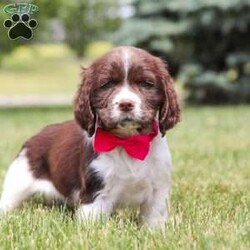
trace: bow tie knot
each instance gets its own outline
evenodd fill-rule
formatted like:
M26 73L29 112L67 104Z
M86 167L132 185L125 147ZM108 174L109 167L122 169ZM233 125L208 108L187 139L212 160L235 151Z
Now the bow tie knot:
M140 160L144 160L146 157L150 149L150 144L151 142L155 137L158 133L158 125L156 121L154 123L154 128L152 132L148 134L143 134L126 137L125 138L119 137L113 134L112 133L101 128L97 128L93 142L93 147L95 152L107 152L111 151L118 146L122 147L126 152L126 153L132 157Z

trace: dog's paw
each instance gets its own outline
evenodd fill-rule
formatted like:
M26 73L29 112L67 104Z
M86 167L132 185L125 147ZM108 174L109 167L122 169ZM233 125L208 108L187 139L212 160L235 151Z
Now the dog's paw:
M75 215L76 218L79 222L84 221L95 221L99 219L100 219L102 212L101 214L101 210L99 206L92 204L88 204L86 205L82 205L76 210Z
M153 213L145 215L142 215L141 220L142 218L142 224L148 228L153 229L151 230L156 230L165 231L166 226L167 224L168 218L168 214L165 210L163 213Z
M166 224L166 220L161 220L163 221L158 220L158 221L151 222L147 221L143 221L143 222L142 226L153 231L158 231L165 232L167 223Z
M7 209L6 208L0 200L0 216L1 216L7 212Z

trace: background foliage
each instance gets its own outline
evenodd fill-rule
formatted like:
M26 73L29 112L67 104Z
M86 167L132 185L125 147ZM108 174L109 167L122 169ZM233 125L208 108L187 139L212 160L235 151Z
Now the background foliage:
M35 4L39 7L39 12L35 13L34 16L38 22L39 28L33 39L29 41L20 39L14 41L10 41L7 35L7 29L0 25L1 38L0 39L0 58L7 54L17 47L24 44L41 43L49 43L54 42L58 39L54 37L55 29L58 29L61 25L65 37L64 41L72 50L77 57L80 58L84 56L88 46L92 42L96 40L105 40L108 32L112 31L118 27L120 23L120 19L117 14L117 10L120 6L119 2L112 0L108 0L104 1L100 0L74 0L70 1L64 0L56 0L52 1L48 0L32 0L27 2ZM9 18L11 16L1 11L6 4L10 4L10 1L4 0L0 5L1 12L0 13L0 23L3 23L5 19ZM58 26L53 29L51 24L56 21Z
M250 102L250 17L249 13L250 9L250 2L247 0L213 0L209 1L205 0L159 0L155 1L147 0L135 0L133 4L135 9L135 15L125 22L115 38L116 43L124 43L144 48L164 58L168 61L172 74L177 75L184 84L187 94L187 100L191 102L200 103L229 103Z
M9 41L7 34L7 29L0 25L0 66L4 67L2 60L17 47L24 45L31 47L35 44L54 43L62 42L68 46L77 58L81 58L86 55L89 45L95 40L111 40L117 45L133 45L146 49L168 61L170 72L184 88L184 93L187 101L191 103L205 104L246 103L250 103L250 0L158 0L154 1L148 0L109 0L105 1L99 0L74 0L70 1L62 0L51 1L47 0L30 0L30 2L37 4L41 10L34 16L38 20L39 26L35 33L34 39L30 41L19 39L15 41ZM127 13L128 18L121 18L121 8L125 6L133 6L134 14ZM0 18L1 24L8 16L1 11ZM10 1L3 0L0 5L0 9ZM57 34L60 29L61 35L59 39Z
M70 46L80 59L84 54L88 45L95 39L105 39L107 32L113 30L118 27L119 21L119 16L111 15L113 10L114 14L118 6L114 0L80 0L75 0L71 1L64 1L61 7L59 15L65 28L65 32L66 36L65 42Z

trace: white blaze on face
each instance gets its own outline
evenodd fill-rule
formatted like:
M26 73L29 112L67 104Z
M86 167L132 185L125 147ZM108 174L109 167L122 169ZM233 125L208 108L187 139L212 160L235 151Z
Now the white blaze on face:
M136 109L136 106L140 106L141 102L141 100L139 96L132 90L131 90L127 84L124 84L121 89L114 97L113 101L113 105L118 105L124 100L129 100L134 103Z
M129 88L128 84L123 83L125 84L124 85L119 92L115 95L112 103L113 105L113 110L112 114L113 118L118 119L129 118L133 119L134 118L140 118L141 116L141 100L139 96L132 90ZM119 105L123 100L128 100L132 102L134 105L134 109L127 113L125 113L119 109Z
M130 61L131 53L128 48L123 48L122 51L122 60L123 62L125 75L124 82L127 83L128 74L129 66Z
M129 49L127 48L123 48L122 51L121 55L125 74L123 82L123 85L119 92L115 95L112 101L113 107L113 117L116 118L123 118L123 116L126 116L130 118L137 117L135 118L140 118L141 116L141 99L138 95L138 94L133 91L130 87L128 81L128 75L131 59L131 53ZM134 109L128 113L124 114L124 112L120 111L119 106L119 104L123 101L131 101L134 105Z

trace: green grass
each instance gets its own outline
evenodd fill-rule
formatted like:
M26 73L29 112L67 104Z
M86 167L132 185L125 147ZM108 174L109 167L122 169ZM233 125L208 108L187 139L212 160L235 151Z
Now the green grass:
M103 42L95 42L89 46L85 59L77 60L69 49L63 44L41 44L19 47L6 57L0 69L0 95L6 95L10 96L39 94L40 95L67 95L71 96L80 82L80 78L81 66L87 66L93 58L97 57L104 53L111 48L110 44Z
M237 107L199 108L188 108L184 110L183 122L167 134L173 157L174 164L172 180L171 199L171 215L165 232L154 232L137 226L137 213L129 211L120 211L109 220L92 225L78 225L72 216L72 212L62 206L47 207L32 200L24 204L23 208L0 218L0 249L125 249L246 249L250 249L250 152L249 128L250 120L250 109L246 105ZM2 183L7 167L18 151L24 140L48 123L62 121L72 117L71 109L50 109L30 109L0 110L0 129L1 133L0 150L0 183Z

